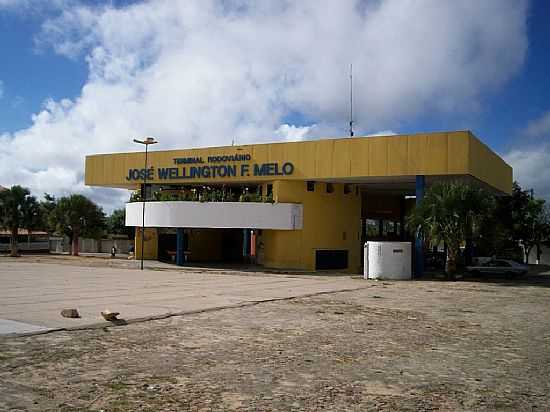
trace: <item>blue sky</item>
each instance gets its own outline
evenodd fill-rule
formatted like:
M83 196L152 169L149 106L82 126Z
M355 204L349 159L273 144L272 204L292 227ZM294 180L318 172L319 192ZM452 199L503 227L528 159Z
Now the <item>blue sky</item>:
M510 80L507 85L487 99L486 105L475 127L480 136L485 136L486 141L492 146L500 150L505 150L507 145L515 143L527 123L540 117L550 109L550 56L548 52L550 48L550 2L540 0L531 2L528 20L528 36L529 46L526 60L519 74Z
M3 155L29 162L16 150L41 138L52 144L73 146L77 153L129 150L126 135L153 133L165 137L165 148L228 143L234 135L240 142L310 138L347 133L347 65L354 61L354 70L358 135L386 131L405 133L442 130L470 129L514 166L518 180L548 198L550 185L544 183L533 166L538 152L548 150L550 127L550 2L487 1L477 10L475 1L457 7L450 2L425 2L427 7L405 7L406 1L363 2L365 13L357 11L359 2L350 1L335 9L333 3L308 2L287 8L275 1L264 7L245 2L95 1L55 0L50 7L37 0L0 0L1 62L0 135L13 146ZM48 160L43 150L36 150L36 164L18 175L0 176L0 184L9 184L18 179L36 189L62 193L67 190L83 191L104 202L109 196L82 186L82 170L70 173L75 164L68 155ZM409 12L406 48L383 32ZM438 29L432 36L421 31L422 19L431 24L435 18L452 27L455 14L464 13L456 27ZM397 58L410 75L384 78ZM364 25L362 42L347 26ZM187 118L189 99L202 109ZM116 117L107 102L125 106ZM264 42L274 49L268 54L257 44ZM57 177L50 186L44 183L49 174ZM284 42L265 29L287 36ZM238 12L229 16L232 4L238 3ZM428 38L434 51L422 50ZM165 109L158 106L163 98L170 100ZM201 26L208 26L213 34L204 35ZM289 22L295 22L289 30L280 28ZM181 58L181 73L174 62ZM310 21L302 16L316 14ZM375 58L361 59L361 53ZM206 138L204 130L216 137Z
M31 116L40 110L43 102L50 98L57 100L66 97L77 97L87 78L87 66L83 60L73 60L55 54L48 50L40 50L36 45L35 38L39 36L41 23L45 20L43 14L28 14L8 12L0 13L0 49L3 53L2 62L0 66L0 78L4 84L4 94L0 102L0 132L14 132L32 125Z
M31 10L15 7L0 12L0 48L3 52L0 68L0 79L3 83L4 96L0 101L0 132L14 132L32 125L31 117L41 109L43 102L49 99L59 100L63 98L73 99L79 95L88 75L88 67L84 58L72 59L55 53L51 50L41 46L41 26L48 18L52 18L60 13L60 9L32 6ZM107 4L120 7L134 3L136 1L118 0L107 1L99 0L86 0L86 4L99 6Z

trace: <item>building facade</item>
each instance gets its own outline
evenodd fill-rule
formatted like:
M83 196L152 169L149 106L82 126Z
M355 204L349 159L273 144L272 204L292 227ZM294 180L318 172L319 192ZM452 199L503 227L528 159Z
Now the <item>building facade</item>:
M173 260L180 264L196 262L236 262L251 261L269 268L308 271L330 269L357 273L361 270L363 243L369 239L414 241L404 228L405 216L432 183L444 180L461 180L503 195L511 193L513 179L511 167L468 131L390 136L363 137L149 152L146 170L144 152L91 155L86 157L85 181L87 185L123 188L140 191L126 206L126 224L141 228L143 207L141 199L146 198L144 258ZM417 242L417 271L421 272L422 242ZM140 256L141 229L136 231L136 256Z

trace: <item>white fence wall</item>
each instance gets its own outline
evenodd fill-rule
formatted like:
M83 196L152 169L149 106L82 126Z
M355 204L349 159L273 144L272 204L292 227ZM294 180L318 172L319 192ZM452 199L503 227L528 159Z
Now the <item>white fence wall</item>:
M117 253L128 253L130 246L134 244L134 240L124 239L104 239L98 240L94 239L80 238L79 243L80 252L85 253L110 253L111 249L114 244L117 249ZM49 247L50 253L69 253L71 250L71 245L68 237L63 238L61 237L50 237Z
M35 241L30 243L26 242L18 242L18 251L22 252L27 251L49 251L49 241ZM9 242L4 244L0 244L0 252L5 253L9 252L11 249Z

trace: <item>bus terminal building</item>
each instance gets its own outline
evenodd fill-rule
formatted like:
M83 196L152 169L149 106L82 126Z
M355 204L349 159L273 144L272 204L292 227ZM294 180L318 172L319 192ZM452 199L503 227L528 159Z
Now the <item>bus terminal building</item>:
M435 181L458 180L482 187L495 194L511 194L513 169L468 130L436 133L335 139L149 152L146 170L144 152L89 155L85 159L85 184L92 186L123 188L135 191L140 195L126 205L126 225L136 227L136 257L140 257L140 238L144 235L144 258L173 261L179 264L208 263L253 263L278 270L332 270L361 273L363 243L368 240L416 241L405 228L405 217ZM145 231L141 231L144 196L147 200L145 210ZM416 260L422 259L422 243L417 241Z

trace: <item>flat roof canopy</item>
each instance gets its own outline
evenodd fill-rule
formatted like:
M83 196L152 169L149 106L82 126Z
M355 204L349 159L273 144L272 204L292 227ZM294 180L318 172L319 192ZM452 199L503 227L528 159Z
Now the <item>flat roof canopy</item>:
M356 183L366 185L410 182L417 175L425 175L432 179L450 177L467 177L500 193L511 194L513 178L512 168L468 131L456 131L423 134L327 139L308 141L218 147L183 150L157 151L149 152L147 181L156 184L208 184L255 183L278 180L312 180ZM85 180L86 185L128 188L137 188L144 178L144 152L124 153L91 155L86 157Z

